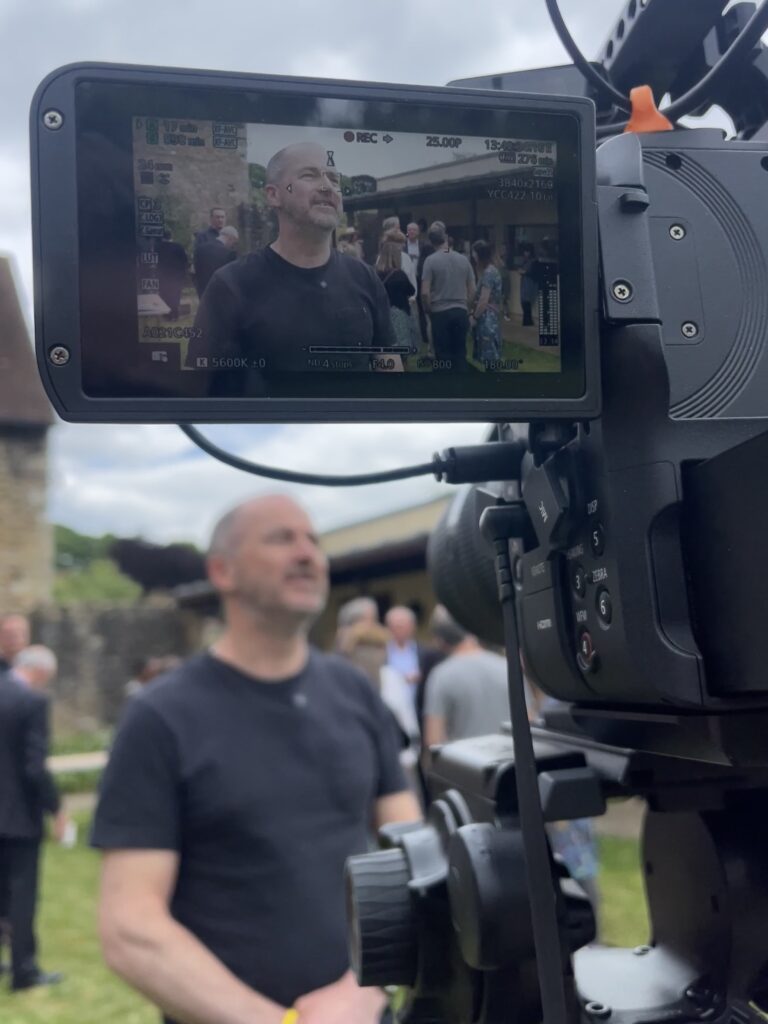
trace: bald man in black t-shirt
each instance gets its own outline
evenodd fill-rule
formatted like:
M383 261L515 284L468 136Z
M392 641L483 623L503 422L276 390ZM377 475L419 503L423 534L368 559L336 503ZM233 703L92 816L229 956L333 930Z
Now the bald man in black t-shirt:
M266 172L265 195L279 222L279 236L270 246L214 273L202 298L196 320L199 336L190 342L186 364L192 368L222 369L234 364L226 360L247 359L249 368L265 371L371 370L371 348L393 346L387 295L374 270L364 262L332 250L333 231L339 226L342 210L341 177L324 148L311 142L285 147L270 160Z
M224 517L214 531L208 559L209 576L223 602L226 629L213 647L147 687L131 703L118 730L102 784L93 835L93 844L104 850L100 919L103 948L110 966L180 1024L281 1024L292 1005L304 1023L376 1024L386 1002L380 990L359 988L348 968L343 877L345 858L366 850L370 824L418 820L421 812L402 775L391 718L367 678L341 658L311 649L306 638L311 621L323 610L328 590L328 565L306 513L286 496L272 496L247 502Z

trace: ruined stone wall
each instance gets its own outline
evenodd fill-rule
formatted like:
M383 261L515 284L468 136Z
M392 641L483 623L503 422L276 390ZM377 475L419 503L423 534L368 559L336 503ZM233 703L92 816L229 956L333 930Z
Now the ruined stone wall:
M53 540L52 527L46 520L47 456L46 430L42 428L0 427L0 614L15 611L27 612L50 599L53 576Z
M33 641L48 645L59 658L59 674L53 688L54 722L60 731L86 731L115 722L125 702L125 685L133 677L141 663L148 657L171 655L186 657L198 651L209 639L210 623L195 613L180 611L175 606L157 607L147 603L128 607L83 606L39 609L32 615Z

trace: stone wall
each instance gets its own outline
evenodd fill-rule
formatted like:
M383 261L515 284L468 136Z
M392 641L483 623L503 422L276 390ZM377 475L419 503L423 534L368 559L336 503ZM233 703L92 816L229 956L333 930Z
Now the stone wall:
M7 427L0 427L0 613L15 611L28 612L50 599L53 575L53 539L52 528L45 518L47 477L47 444L45 428Z
M175 655L185 657L197 651L209 641L213 624L199 615L170 606L157 607L149 604L125 607L105 607L43 608L32 613L33 641L48 645L59 658L59 674L53 689L55 727L61 732L86 731L115 722L124 704L125 686L145 659L152 656Z
M214 124L208 121L176 121L136 118L134 126L134 169L139 233L147 238L162 238L162 229L169 229L191 256L194 233L208 227L210 207L220 206L225 210L226 222L246 233L251 192L246 150L246 129L242 123ZM242 238L241 252L248 251L250 238Z

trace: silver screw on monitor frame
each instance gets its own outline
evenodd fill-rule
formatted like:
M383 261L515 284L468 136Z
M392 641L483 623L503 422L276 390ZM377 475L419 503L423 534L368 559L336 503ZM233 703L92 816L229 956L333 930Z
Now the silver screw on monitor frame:
M50 130L55 131L60 129L64 122L64 117L60 112L54 109L52 109L45 112L42 118L44 126Z
M57 346L50 350L49 355L50 361L57 366L62 366L68 363L70 359L70 352L65 346Z

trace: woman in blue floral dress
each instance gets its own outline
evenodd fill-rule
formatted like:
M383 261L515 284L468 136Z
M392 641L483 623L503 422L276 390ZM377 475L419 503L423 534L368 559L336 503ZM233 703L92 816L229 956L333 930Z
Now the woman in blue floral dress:
M499 271L492 261L492 249L489 243L483 240L473 243L472 250L477 270L478 281L473 312L469 320L474 340L473 351L474 359L482 363L494 362L500 358L502 341L501 336L500 311L502 300L502 279Z

